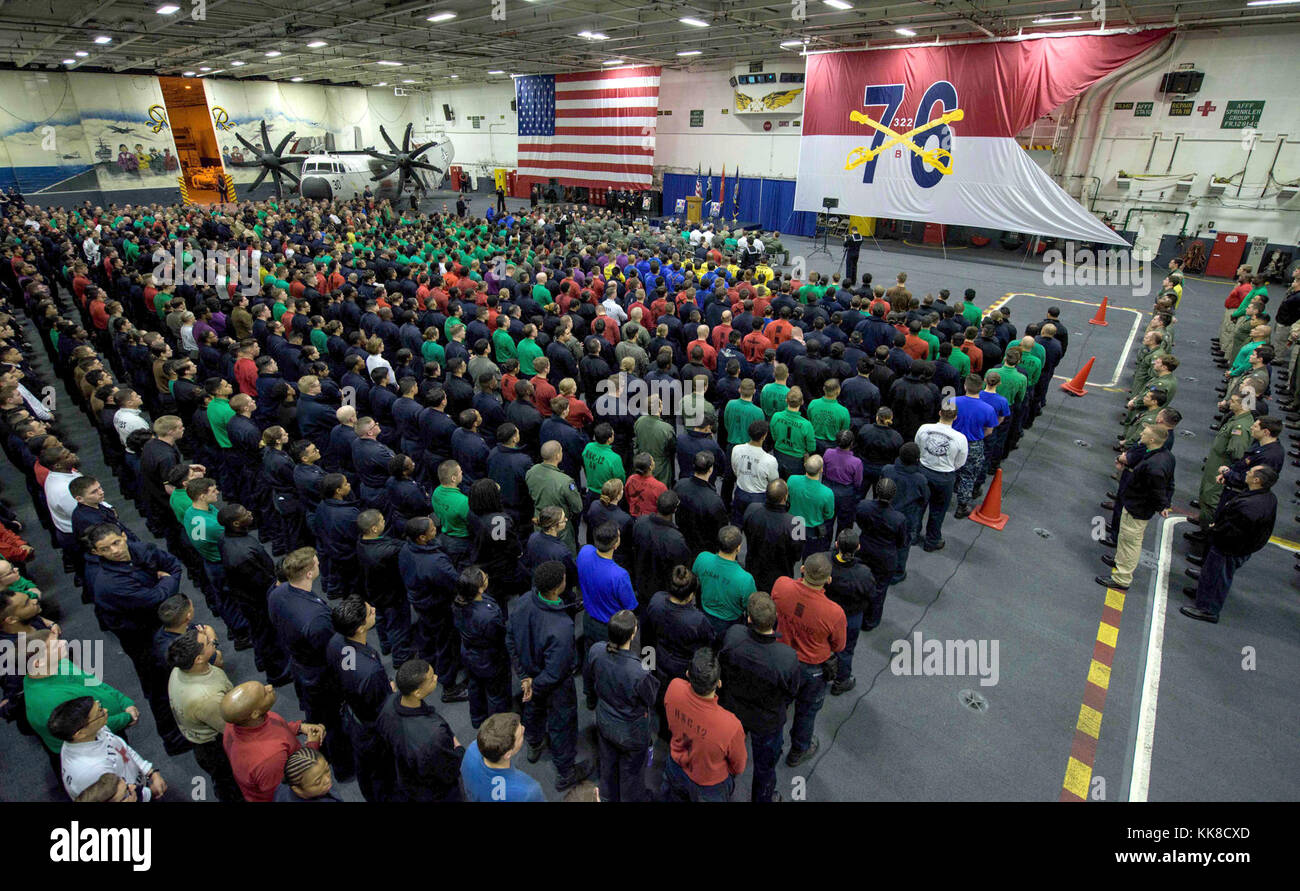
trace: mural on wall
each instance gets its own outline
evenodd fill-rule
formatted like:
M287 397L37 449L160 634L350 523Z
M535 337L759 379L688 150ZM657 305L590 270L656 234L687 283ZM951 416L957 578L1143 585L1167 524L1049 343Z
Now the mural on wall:
M16 187L25 194L39 191L90 172L95 159L86 142L79 111L66 74L56 72L0 71L0 93L4 98L0 105L0 188Z
M83 73L66 74L80 114L80 124L91 161L93 177L84 176L58 183L57 191L71 191L97 188L104 191L165 188L174 186L178 167L177 151L160 87L155 77Z

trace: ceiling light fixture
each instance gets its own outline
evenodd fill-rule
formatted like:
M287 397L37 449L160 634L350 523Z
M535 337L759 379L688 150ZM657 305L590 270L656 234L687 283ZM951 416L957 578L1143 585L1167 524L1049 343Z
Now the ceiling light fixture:
M1247 7L1256 7L1293 4L1299 2L1300 0L1248 0Z
M402 63L393 61L385 60L378 60L376 64L384 66L396 67L400 67Z
M241 60L234 60L230 63L232 67L237 67L242 66L246 64L246 62Z
M705 28L709 27L708 23L699 19L691 17L681 17L678 22L694 27Z
M276 57L282 55L281 51L276 50L266 51L265 56L269 58Z
M486 74L493 75L500 75L506 73L502 70L489 70Z
M584 30L578 34L578 36L589 40L600 41L609 39L608 36L602 33L589 31Z
M451 74L450 73L449 78L454 79L458 79L459 75L455 74Z
M900 35L906 37L912 37L916 36L916 32L912 29L899 27L901 28L895 28L895 32Z
M1068 14L1059 16L1041 16L1033 19L1032 24L1042 25L1051 24L1075 22L1083 18L1079 15L1073 15Z
M62 64L69 65L75 65L77 60L69 58L71 59L66 59L62 60Z
M209 72L212 70L210 66L200 66L198 70L201 72Z
M701 55L702 51L696 50L690 50L686 51L680 51L675 54L680 57Z
M412 79L405 79L401 82L404 84L413 84L417 82L416 80Z
M844 0L823 0L827 5L838 10L848 10L853 8L852 5Z
M86 51L76 51L75 54L78 58L83 58L88 57L89 53Z
M157 14L166 16L171 15L179 11L180 7L174 4L164 4L156 9Z
M623 64L624 60L620 59L611 59L609 60L605 60L601 65L618 65Z
M94 43L102 45L105 45L112 42L113 38L110 36L103 35L99 35L94 38Z
M290 78L291 82L298 83L303 81L303 77L299 76L294 77Z
M799 47L803 45L803 41L798 39L793 40L788 40L780 43L780 47L785 48Z
M187 77L191 77L195 76L196 72L192 70L188 71L184 71L182 76Z
M429 16L426 20L432 23L438 23L451 20L457 17L457 13L448 11Z
M383 87L388 85L388 82L378 82L375 86L379 87Z
M324 47L328 45L327 41L321 40L315 40L305 44L309 48L319 48Z

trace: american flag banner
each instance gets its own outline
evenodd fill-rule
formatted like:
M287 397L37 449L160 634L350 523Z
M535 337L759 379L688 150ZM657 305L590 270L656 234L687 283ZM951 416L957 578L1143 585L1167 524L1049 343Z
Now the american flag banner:
M661 68L645 66L569 74L520 76L515 79L518 120L518 169L521 177L556 178L560 184L646 190L651 186Z

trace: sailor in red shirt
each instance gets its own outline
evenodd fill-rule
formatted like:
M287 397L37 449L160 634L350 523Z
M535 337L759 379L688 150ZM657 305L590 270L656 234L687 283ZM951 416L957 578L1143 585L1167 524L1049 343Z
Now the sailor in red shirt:
M761 319L755 318L753 323L754 329L743 337L741 343L742 351L747 361L754 364L762 363L765 350L774 348L772 341L763 333L762 328L763 323Z
M536 373L530 380L534 387L533 402L544 418L552 415L550 401L558 395L556 389L550 383L547 377L550 369L550 362L545 356L535 358L533 363Z
M665 710L671 735L670 756L665 765L660 796L663 801L729 801L734 788L735 778L744 772L747 762L744 728L738 718L719 704L716 693L721 686L719 660L711 648L703 647L695 651L688 668L686 678L674 678L665 692Z
M709 329L707 325L700 325L697 330L697 338L689 343L686 350L688 357L692 355L695 347L700 346L703 352L703 364L711 372L716 371L717 363L717 351L708 342Z
M826 596L824 589L831 576L831 563L826 553L809 556L804 562L800 581L784 575L773 583L771 595L777 607L778 629L783 638L797 653L803 677L797 697L790 737L791 745L786 764L793 767L807 760L818 750L819 742L813 734L816 715L824 703L828 684L836 678L827 676L827 671L835 672L836 664L832 656L845 648L847 628L845 610Z
M257 383L258 373L255 360L260 350L258 343L251 339L240 345L234 367L234 371L239 392L255 398L257 394Z
M227 723L223 735L223 745L236 781L248 802L270 802L283 779L284 767L290 754L302 747L298 735L305 734L308 747L318 749L325 736L325 726L297 721L290 722L271 710L276 701L276 693L272 685L251 681L236 686L225 695L221 704L222 716Z
M584 430L594 424L594 416L585 402L577 397L577 385L575 380L571 378L566 378L560 381L559 394L568 401L568 413L565 420L577 430Z
M781 306L780 311L780 317L768 325L764 332L775 346L780 346L783 342L792 338L794 325L790 320L791 313L789 306Z
M922 361L927 360L929 353L929 344L918 336L921 326L919 320L909 323L903 350L915 361Z
M731 323L733 317L731 311L728 310L723 312L720 322L713 330L710 336L710 343L715 350L719 350L727 344L730 335L733 329Z

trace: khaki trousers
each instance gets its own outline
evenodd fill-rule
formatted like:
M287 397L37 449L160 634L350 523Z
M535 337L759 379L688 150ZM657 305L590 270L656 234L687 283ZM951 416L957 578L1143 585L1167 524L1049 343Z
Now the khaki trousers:
M1134 571L1139 563L1145 531L1149 520L1136 519L1125 508L1121 514L1119 532L1116 539L1115 567L1111 575L1112 580L1118 585L1127 586L1131 584Z

